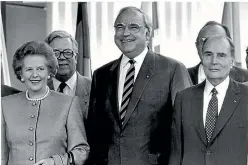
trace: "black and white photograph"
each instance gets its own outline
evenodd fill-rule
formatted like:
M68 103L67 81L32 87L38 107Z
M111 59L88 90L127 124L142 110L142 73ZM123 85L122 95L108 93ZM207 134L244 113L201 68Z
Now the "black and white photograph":
M8 165L248 165L248 1L145 1L133 1L129 0L117 1L54 1L0 1L0 11L1 97L1 165Z

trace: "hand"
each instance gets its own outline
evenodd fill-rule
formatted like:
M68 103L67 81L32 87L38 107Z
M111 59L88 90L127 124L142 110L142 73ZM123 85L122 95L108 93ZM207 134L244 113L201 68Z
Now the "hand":
M54 163L54 159L52 158L46 158L48 159L43 159L34 164L35 165L56 165Z

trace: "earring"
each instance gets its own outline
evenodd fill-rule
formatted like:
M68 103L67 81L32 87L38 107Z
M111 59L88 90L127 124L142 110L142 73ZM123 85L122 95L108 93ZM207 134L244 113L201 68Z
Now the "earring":
M24 80L25 79L21 78L21 82L24 82Z
M51 76L49 74L47 78L49 79L47 80L50 80Z

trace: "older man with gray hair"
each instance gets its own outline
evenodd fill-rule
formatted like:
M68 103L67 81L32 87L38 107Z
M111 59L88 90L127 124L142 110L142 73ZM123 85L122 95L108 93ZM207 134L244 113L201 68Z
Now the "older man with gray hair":
M232 64L234 60L234 45L230 38L223 36L215 36L207 38L202 45L202 63L205 75L206 75L206 80L199 84L181 91L177 93L173 114L172 131L172 141L170 161L169 165L246 165L246 137L247 131L248 87L234 80L229 76Z
M172 107L177 92L190 86L191 82L185 66L181 63L173 59L155 53L147 48L152 32L152 25L146 13L135 7L126 7L121 9L114 23L115 34L114 37L115 43L122 53L119 58L101 67L94 72L90 97L89 113L86 126L88 139L91 149L90 157L88 163L92 165L143 165L166 164L169 154L170 134L169 130L170 126Z
M85 119L87 116L87 111L89 99L91 84L91 79L88 78L79 74L76 70L77 58L79 56L78 51L78 44L76 40L67 32L62 30L57 30L49 34L45 40L45 42L51 46L52 47L56 57L57 57L59 66L57 73L53 79L51 80L53 81L48 82L48 86L52 89L59 92L63 93L67 95L74 96L74 95L79 96L81 104L82 104Z
M229 38L231 38L231 36L228 28L224 25L214 21L208 21L200 30L199 32L195 43L199 57L201 61L198 65L195 66L187 69L190 75L193 85L195 85L200 83L206 79L206 76L203 70L202 61L202 45L204 41L206 38L215 36L220 35L226 36ZM244 69L237 66L233 65L230 71L230 72L229 76L236 81L240 82L244 82L248 81L248 72ZM235 63L235 59L233 63L234 65Z

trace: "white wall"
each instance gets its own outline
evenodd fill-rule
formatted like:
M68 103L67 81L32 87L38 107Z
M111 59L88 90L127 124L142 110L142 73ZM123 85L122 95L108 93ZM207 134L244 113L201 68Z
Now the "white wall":
M248 16L247 18L248 14L248 2L240 2L240 36L241 34L240 38L241 42L240 40L241 48L241 57L242 67L245 68L246 68L245 57L246 57L246 53L245 51L248 45Z
M6 38L7 42L6 43L8 59L9 68L10 72L11 86L15 87L19 89L25 89L25 87L16 77L14 73L12 68L12 64L13 56L18 47L19 47L24 43L31 40L44 40L44 39L46 35L46 12L44 9L27 7L20 6L6 5Z

